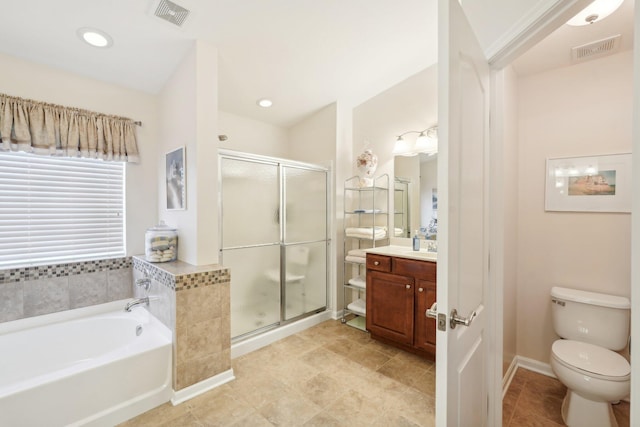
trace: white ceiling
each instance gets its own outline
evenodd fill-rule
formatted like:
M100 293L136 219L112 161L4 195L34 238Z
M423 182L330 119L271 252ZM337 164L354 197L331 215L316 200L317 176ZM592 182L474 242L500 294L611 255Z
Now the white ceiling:
M206 41L217 47L219 56L219 107L224 111L282 126L289 126L302 118L339 99L361 102L436 62L437 56L437 0L174 0L192 12L183 28L177 28L151 15L158 0L0 0L3 22L0 26L0 52L150 93L159 93L167 79L197 39ZM478 4L495 13L476 16L471 22L483 46L487 48L509 30L516 18L544 4L546 0L465 0L464 6ZM108 49L96 49L85 44L75 35L79 27L94 27L104 30L113 37L115 45ZM262 110L254 102L263 97L273 98L274 107Z
M574 64L571 59L571 48L580 46L601 40L618 34L622 35L618 52L633 49L633 8L634 0L625 0L619 9L606 18L591 25L575 27L567 25L563 25L550 35L513 62L513 66L519 77L538 73L561 67L570 66Z

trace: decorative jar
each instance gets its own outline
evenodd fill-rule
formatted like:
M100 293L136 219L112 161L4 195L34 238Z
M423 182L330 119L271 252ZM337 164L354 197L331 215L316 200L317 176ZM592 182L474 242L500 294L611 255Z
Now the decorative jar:
M378 160L377 156L370 149L366 149L362 154L357 157L356 164L358 170L363 176L360 181L360 185L364 187L373 185L373 179L375 172L377 168Z
M147 229L145 235L145 258L147 261L157 263L174 261L177 259L178 239L177 230L165 224L163 220L157 225Z

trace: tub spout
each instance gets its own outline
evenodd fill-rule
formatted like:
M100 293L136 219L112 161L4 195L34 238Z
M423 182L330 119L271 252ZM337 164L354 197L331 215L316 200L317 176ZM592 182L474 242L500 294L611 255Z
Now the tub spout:
M149 297L143 297L145 298L140 298L132 300L131 302L127 303L125 307L125 311L129 312L135 307L143 304L147 306L149 305Z

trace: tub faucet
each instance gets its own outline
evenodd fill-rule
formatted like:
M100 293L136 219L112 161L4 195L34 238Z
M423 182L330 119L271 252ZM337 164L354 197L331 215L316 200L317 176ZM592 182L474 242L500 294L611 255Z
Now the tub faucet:
M126 312L129 312L135 307L143 304L147 306L149 305L149 296L141 298L135 299L126 304L125 309Z

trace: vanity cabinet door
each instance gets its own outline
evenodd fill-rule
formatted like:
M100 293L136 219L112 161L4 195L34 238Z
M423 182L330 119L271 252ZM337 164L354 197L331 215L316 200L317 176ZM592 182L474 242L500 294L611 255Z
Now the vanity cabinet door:
M415 288L415 336L414 347L431 352L435 352L436 334L436 320L425 316L425 312L436 300L436 283L431 281L421 280L417 280Z
M403 344L412 345L414 337L414 278L375 271L368 271L367 280L366 304L367 308L366 328L374 335L392 340Z

